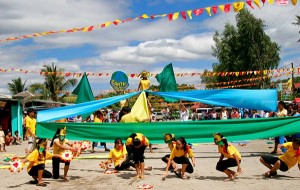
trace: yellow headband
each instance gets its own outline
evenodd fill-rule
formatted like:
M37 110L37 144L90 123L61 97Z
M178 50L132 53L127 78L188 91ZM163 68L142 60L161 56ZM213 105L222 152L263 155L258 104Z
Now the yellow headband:
M62 128L60 131L60 136L66 136L66 125L63 130Z
M221 141L222 139L222 138L219 134L215 134L214 136L214 140L217 142Z

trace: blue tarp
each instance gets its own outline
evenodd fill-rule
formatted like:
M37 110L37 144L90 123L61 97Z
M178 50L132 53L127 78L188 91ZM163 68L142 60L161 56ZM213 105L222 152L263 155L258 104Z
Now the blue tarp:
M220 90L200 90L177 92L156 92L146 91L153 95L188 101L205 103L205 104L240 108L244 108L262 110L273 111L277 111L277 89L265 90L250 90L228 89L224 89ZM141 93L141 91L118 96L108 98L64 107L56 108L48 110L39 111L37 118L38 122L51 121L63 118L67 118L72 116L81 115L85 113L89 113L120 101L131 97L137 95Z

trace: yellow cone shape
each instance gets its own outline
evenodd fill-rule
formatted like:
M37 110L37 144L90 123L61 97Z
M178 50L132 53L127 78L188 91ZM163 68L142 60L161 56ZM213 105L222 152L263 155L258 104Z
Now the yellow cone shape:
M138 117L141 121L144 120L148 119L150 118L150 114L147 103L146 95L144 91L139 95L139 96L132 108L131 110L131 114L132 114Z

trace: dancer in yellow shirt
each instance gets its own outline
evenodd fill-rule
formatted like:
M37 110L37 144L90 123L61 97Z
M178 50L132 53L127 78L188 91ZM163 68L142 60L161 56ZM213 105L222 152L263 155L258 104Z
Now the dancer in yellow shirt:
M164 136L164 140L167 145L168 143L168 146L170 150L170 152L172 152L174 147L176 147L176 142L175 138L173 134L165 134ZM162 161L166 163L167 165L170 157L170 154L168 154L166 155L163 157L162 156ZM176 163L172 160L171 162L170 169L173 169L175 172L177 169Z
M170 167L173 160L174 160L174 162L178 164L182 164L182 168L180 173L179 173L176 171L173 172L179 177L183 179L187 179L187 177L184 172L193 173L194 169L192 168L195 167L195 161L194 154L192 150L189 146L186 141L183 137L179 137L176 141L176 145L173 149L168 161L168 164L166 168L164 177L167 177L168 175L168 171ZM187 159L187 154L191 159L192 161L192 165L190 162L188 158Z
M278 149L281 147L285 148L288 150L284 154L278 157L277 157L266 155L261 156L260 161L261 163L270 169L269 171L263 174L264 176L269 178L273 176L277 175L277 171L279 168L279 170L284 172L289 170L290 169L298 163L298 167L300 171L300 138L294 138L292 142L284 143L283 145L279 145Z
M114 143L114 147L111 151L110 149L109 158L107 162L106 160L106 168L108 168L108 164L113 163L114 163L115 169L116 170L118 171L127 169L128 167L129 169L131 165L134 169L135 167L134 163L129 160L127 160L127 152L126 148L123 143L121 139L120 138L116 138Z
M50 160L51 158L55 157L59 158L61 156L58 154L52 154L46 151L47 143L47 139L37 139L36 148L36 149L31 152L24 160L22 160L23 163L30 162L27 168L27 171L30 176L35 180L29 182L38 186L46 186L46 183L43 182L42 178L50 178L53 176L50 172L45 170L45 164L46 160Z
M222 136L219 132L218 134L214 135L214 141L217 146L218 144L218 152L222 154L221 155L216 167L217 170L225 173L229 177L224 181L230 181L234 180L234 178L238 176L238 174L242 173L242 170L240 165L241 161L241 156L239 152L233 145L229 144L228 143L226 138ZM237 166L237 172L236 172L233 171L227 168L231 167L235 167L233 166ZM226 160L223 160L225 156Z

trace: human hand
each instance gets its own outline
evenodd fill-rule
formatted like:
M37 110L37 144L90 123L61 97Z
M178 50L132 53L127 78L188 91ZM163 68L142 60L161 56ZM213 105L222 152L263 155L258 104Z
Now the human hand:
M195 162L192 163L193 167L195 167Z
M237 169L237 173L241 174L242 173L244 172L242 170L239 166Z

